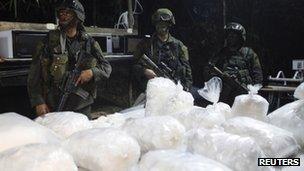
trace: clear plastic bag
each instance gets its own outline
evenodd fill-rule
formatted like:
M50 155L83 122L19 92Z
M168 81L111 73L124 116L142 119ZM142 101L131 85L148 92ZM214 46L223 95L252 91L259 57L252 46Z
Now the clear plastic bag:
M189 138L188 145L188 149L190 152L202 155L208 157L224 164L236 171L245 171L243 170L252 171L262 171L275 170L269 167L258 167L257 162L258 158L262 158L266 156L265 155L261 148L256 143L252 138L248 137L241 137L241 136L228 133L218 130L207 130L199 129L195 130Z
M198 90L198 92L202 97L211 102L214 104L218 102L219 101L220 93L222 89L222 80L218 77L214 77L209 80L210 81L205 82L205 84L204 88Z
M245 136L253 138L256 142L261 148L264 152L267 157L275 158L279 158L288 157L297 153L299 149L299 146L296 141L291 132L285 130L280 128L251 118L245 117L235 117L227 121L222 125L225 131L232 134L236 134L240 136Z
M249 117L263 121L266 121L266 115L268 111L269 104L266 99L261 96L257 94L259 89L262 87L258 84L253 86L251 85L247 86L249 90L249 94L245 95L240 95L236 97L232 107L232 113L233 117L238 116L244 116Z
M269 123L281 128L289 131L292 132L297 141L300 146L304 149L304 136L303 132L304 128L304 99L302 100L298 100L291 103L285 105L274 111L268 115L267 115Z
M3 171L60 171L78 171L76 164L75 164L72 156L67 152L59 146L48 144L28 144L30 145L21 146L4 151L4 152L0 153L0 170Z
M63 138L66 138L76 132L83 130L92 128L92 126L87 116L80 113L70 112L55 112L53 113L49 113L45 115L39 117L35 119L35 122L47 127L48 128L52 129L54 131Z
M180 149L185 148L185 142L184 138L185 130L184 126L171 116L153 116L139 119L128 120L122 128L124 130L137 140L141 148L141 151L144 153L150 150L161 149Z
M51 130L45 127L40 125L25 117L15 113L5 113L0 115L0 152L8 149L11 148L28 144L35 143L43 143L56 144L60 144L60 140L58 136Z
M145 154L142 158L139 164L139 170L142 171L197 171L230 171L232 170L222 164L211 159L204 157L200 155L197 155L186 152L182 152L173 150L159 150L157 151L151 151Z
M300 84L296 89L294 93L294 97L298 99L304 99L304 82Z
M73 157L77 165L82 168L93 171L105 170L106 171L124 171L129 169L136 165L138 161L140 154L140 148L137 142L130 136L125 132L119 129L107 128L108 129L95 128L78 132L69 137L63 144L65 149L67 149Z

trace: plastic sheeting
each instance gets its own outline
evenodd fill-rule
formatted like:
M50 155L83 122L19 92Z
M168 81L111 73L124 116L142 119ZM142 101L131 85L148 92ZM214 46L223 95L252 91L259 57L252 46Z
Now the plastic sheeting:
M224 164L236 171L262 171L275 170L269 167L258 167L257 162L258 158L262 158L266 156L258 145L252 138L248 137L242 137L238 135L230 134L222 131L216 130L209 131L201 129L193 131L192 135L190 135L188 143L188 149L190 152L197 153L215 160Z
M254 86L248 85L249 91L250 89L249 94L245 95L240 95L236 97L232 107L232 115L235 116L244 116L253 118L258 120L265 121L266 121L266 115L268 111L269 104L266 99L261 96L257 94L258 90L262 87L260 85L256 85Z
M77 171L77 167L73 160L72 156L60 147L58 146L47 144L30 144L28 145L22 146L10 149L0 153L0 170L3 171Z
M150 150L161 149L170 149L181 148L185 147L184 140L185 129L184 126L171 116L152 116L149 117L127 121L125 125L121 128L124 130L137 140L140 146L143 153Z
M73 112L56 112L52 113L49 113L43 116L36 118L35 121L36 122L51 129L63 138L66 138L76 132L87 129L91 128L92 126L89 120L88 121L88 117L82 114Z
M294 102L285 105L274 111L267 116L268 118L269 123L281 128L285 129L293 133L299 145L304 149L304 132L303 134L304 128L304 99L302 100L298 100Z
M277 158L290 156L294 154L299 150L299 146L294 138L292 133L283 129L277 127L251 118L245 117L237 117L230 119L223 124L224 130L229 133L236 134L242 136L247 136L253 138L256 142L261 148L264 152L267 157Z
M110 128L106 129L96 128L78 132L69 137L63 144L65 148L71 153L76 163L79 167L93 171L105 170L106 171L125 171L129 169L135 165L138 161L140 154L140 148L137 142L125 132L118 129L114 129Z
M139 170L142 171L232 171L229 168L211 159L202 156L189 153L171 150L159 150L157 151L151 151L145 154L142 158L139 164Z
M38 124L27 118L15 113L5 113L0 115L0 152L8 149L11 148L27 144L36 143L44 143L59 144L60 140L56 134L51 130Z
M300 84L296 89L294 93L294 97L298 99L304 99L304 82Z

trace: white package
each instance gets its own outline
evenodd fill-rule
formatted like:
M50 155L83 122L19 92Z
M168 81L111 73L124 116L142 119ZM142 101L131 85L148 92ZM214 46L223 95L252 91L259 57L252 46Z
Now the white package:
M147 84L146 95L146 111L145 115L147 116L164 115L163 112L165 107L167 107L163 105L169 102L167 101L176 94L176 89L175 91L176 86L174 82L169 79L164 78L160 77L155 77L157 78L151 79L149 80Z
M142 171L230 171L232 170L222 164L211 159L204 157L200 155L192 154L187 152L183 152L172 150L159 150L155 151L151 151L145 154L142 158L139 164L139 170Z
M80 113L70 112L52 112L54 113L49 113L45 115L39 117L35 119L35 123L36 122L51 129L63 138L66 138L76 132L87 129L90 129L92 126L87 116Z
M269 123L281 128L285 129L293 133L299 145L303 148L304 148L304 132L303 134L304 128L304 99L302 100L298 100L291 103L285 105L274 111L268 115L267 115Z
M78 132L69 137L64 143L64 148L68 150L73 157L78 167L93 171L99 171L103 170L108 171L124 171L129 169L135 165L138 161L140 154L140 148L137 142L130 136L125 132L118 129L108 128L106 129L96 128Z
M145 114L146 116L169 115L189 110L194 106L194 99L192 95L188 92L184 91L182 85L178 83L179 84L176 84L170 80L165 78L158 77L148 81L147 88L146 107Z
M77 171L77 167L73 160L72 156L59 146L48 144L28 144L30 145L21 146L7 150L1 153L0 154L0 170L3 171Z
M183 112L188 111L192 109L194 105L194 99L190 92L183 91L183 88L179 83L176 87L176 92L174 96L170 98L166 104L163 104L164 108L163 114L168 114L172 115L174 114Z
M231 134L221 131L210 131L199 129L195 131L193 135L189 137L188 144L188 149L190 152L202 155L208 157L224 164L236 171L245 171L243 170L252 171L259 171L274 170L268 167L259 167L257 164L258 158L264 158L265 154L252 138L248 137L242 137L238 135Z
M123 114L118 113L114 113L106 116L101 116L97 119L91 121L93 129L94 128L107 128L109 127L114 128L118 128L122 126L125 122L126 119Z
M259 85L257 85L253 86L249 85L248 84L249 94L244 95L240 95L236 97L232 107L232 115L235 116L244 116L253 118L258 120L265 121L266 119L266 115L268 111L269 104L266 99L261 96L257 94L259 89L262 87Z
M59 144L60 140L56 134L51 130L45 127L40 125L25 117L15 113L5 113L0 115L0 152L8 149L11 148L27 144L36 143L48 143Z
M198 128L203 128L210 129L214 127L220 126L222 123L226 121L226 116L224 115L228 115L230 107L223 103L219 103L212 105L205 108L194 106L191 111L180 113L173 115L177 120L185 126L186 130L188 130Z
M296 89L294 93L294 97L298 99L304 99L304 82L300 84Z
M229 133L236 134L241 136L245 136L253 138L257 144L261 147L267 157L275 158L286 157L290 156L294 154L299 150L299 146L296 141L291 132L285 130L258 120L246 117L236 117L231 119L230 119L223 124L224 130Z
M144 153L150 150L159 149L165 149L169 148L172 149L179 148L183 148L185 144L184 138L185 130L184 126L171 116L149 116L151 117L142 118L138 119L128 120L122 128L124 130L137 140L141 148L141 151Z

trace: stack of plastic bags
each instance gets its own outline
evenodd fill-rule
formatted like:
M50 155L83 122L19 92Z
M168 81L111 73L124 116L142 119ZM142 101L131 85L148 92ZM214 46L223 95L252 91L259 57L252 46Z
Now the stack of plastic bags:
M288 157L293 155L297 153L299 149L299 146L294 138L292 133L280 128L251 118L245 117L237 117L227 120L223 125L225 131L232 134L236 134L240 136L245 136L253 138L255 142L259 145L264 152L267 157L277 158L284 157Z
M173 116L177 119L185 126L186 130L188 130L200 128L205 128L209 129L220 126L222 123L226 121L226 118L230 118L231 116L231 109L228 104L222 103L218 103L219 98L221 89L221 85L222 83L219 77L214 77L207 82L206 81L204 88L199 90L198 91L199 94L207 100L208 100L213 103L213 105L209 105L205 108L195 106L190 109L186 110L188 111L183 111L179 113L175 113Z
M304 132L303 134L304 126L304 83L303 83L299 86L298 86L294 94L294 97L298 98L299 100L293 102L285 105L282 107L274 111L268 115L268 122L279 127L287 130L293 133L294 136L301 147L304 148Z

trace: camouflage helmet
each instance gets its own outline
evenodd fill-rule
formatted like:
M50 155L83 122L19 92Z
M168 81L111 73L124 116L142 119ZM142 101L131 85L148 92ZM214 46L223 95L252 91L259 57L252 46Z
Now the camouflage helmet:
M227 23L229 24L225 25L224 29L226 33L226 35L229 31L233 31L239 33L242 37L242 38L245 43L246 37L246 31L244 27L240 24L239 23L231 22L232 23Z
M176 24L175 23L175 20L173 14L169 9L165 8L161 8L157 10L152 16L152 24L154 25L158 22L163 21L168 22L172 25Z
M84 22L85 18L85 13L83 5L78 1L80 0L65 0L57 9L57 13L58 13L60 9L69 9L74 11L78 19L82 22Z

